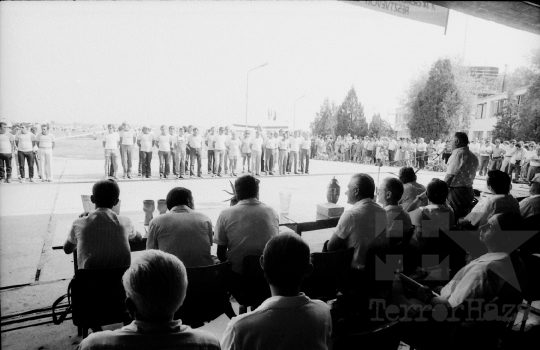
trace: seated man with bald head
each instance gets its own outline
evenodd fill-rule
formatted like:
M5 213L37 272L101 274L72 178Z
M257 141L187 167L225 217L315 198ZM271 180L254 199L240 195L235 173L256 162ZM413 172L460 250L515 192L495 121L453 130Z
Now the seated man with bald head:
M136 231L128 217L117 215L112 209L119 201L120 190L118 184L113 180L102 180L95 183L92 190L91 202L96 205L96 209L88 213L84 213L73 223L68 237L64 245L65 254L70 254L77 250L77 263L79 269L96 268L109 268L129 266L131 261L131 253L129 241L141 241L141 234Z
M200 330L194 330L187 326L182 324L181 320L173 320L174 313L184 302L188 283L186 270L182 262L173 255L156 250L144 251L125 273L122 279L123 285L126 292L126 306L134 322L118 330L93 333L81 342L79 350L103 350L126 349L139 350L146 349L220 350L218 339L211 332Z

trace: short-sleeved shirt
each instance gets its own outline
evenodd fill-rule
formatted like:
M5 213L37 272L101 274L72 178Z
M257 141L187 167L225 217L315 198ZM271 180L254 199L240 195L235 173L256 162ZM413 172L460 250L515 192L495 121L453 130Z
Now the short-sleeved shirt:
M32 142L35 141L35 136L33 133L29 132L25 134L22 133L18 133L15 137L15 141L18 141L18 151L25 152L31 152L33 147L33 146Z
M114 132L112 133L107 133L103 135L102 140L105 144L105 149L116 149L118 148L118 144L120 140L118 133Z
M260 350L275 350L296 349L325 350L329 348L332 329L332 323L329 306L319 300L312 300L302 293L297 296L288 297L280 296L274 296L267 299L254 311L234 317L228 324L222 339L221 346L223 350L247 349Z
M265 146L266 149L275 149L277 146L277 139L273 138L268 138L265 142L264 146Z
M368 245L381 233L386 230L387 224L386 211L371 199L365 198L353 205L353 207L343 213L340 218L336 227L335 234L346 242L347 248L354 247L354 253L351 267L357 269L364 269L367 250Z
M206 330L192 329L186 325L182 325L181 320L175 320L168 322L156 324L136 320L120 329L112 331L107 330L90 334L87 338L83 339L80 344L80 350L118 350L122 349L141 350L151 349L154 350L168 350L172 349L193 350L219 350L220 346L219 341L214 334Z
M469 147L470 151L475 154L479 154L480 146L480 144L478 143L470 143L468 147Z
M241 139L241 152L244 153L251 153L251 138L249 137L245 137Z
M311 146L311 142L309 138L308 139L304 139L301 144L301 149L309 150Z
M510 157L514 156L515 153L517 149L514 145L514 147L508 146L507 146L506 150L505 157Z
M257 152L261 152L264 141L262 137L256 137L252 139L250 143L251 145L251 150Z
M422 142L417 144L417 151L420 152L425 152L427 149L427 144L424 142Z
M243 260L245 256L252 255L261 255L267 242L279 233L279 216L275 210L256 199L240 200L235 206L226 209L222 211L216 223L215 230L215 237L214 242L219 245L227 247L227 258L232 264L232 270L238 273L242 273L243 269Z
M455 149L454 149L448 161L447 174L454 175L452 182L450 187L472 187L476 174L476 170L478 167L479 162L477 157L471 152L467 146Z
M530 165L536 167L540 167L540 154L539 156L537 152L531 159L530 161Z
M55 138L53 134L49 133L46 135L42 134L44 133L39 133L36 137L36 141L39 142L39 147L42 148L52 148L54 141L55 143Z
M174 255L180 259L186 267L208 266L214 264L211 254L211 244L213 236L213 232L211 219L205 214L195 211L184 205L180 205L172 208L169 212L156 217L150 222L148 230L147 249L157 249Z
M120 132L121 144L124 145L133 145L133 141L134 137L135 136L134 131L130 130L126 131L122 131Z
M289 138L290 150L293 152L299 152L300 143L298 138L294 137L290 137L292 138Z
M220 135L218 134L213 136L214 148L216 150L225 150L226 148L226 143L227 139L226 135Z
M487 223L488 219L495 214L504 213L520 213L518 201L510 194L502 195L504 194L494 194L483 198L477 203L470 213L465 218L470 221L473 226L479 227Z
M488 253L471 262L460 270L454 277L440 292L441 297L448 300L449 304L454 308L463 303L464 301L473 299L480 300L485 303L489 303L497 297L504 297L501 292L505 283L515 287L518 291L523 280L524 274L523 267L513 263L507 253L497 252L495 253Z
M237 138L235 139L229 139L226 143L226 144L229 148L229 157L236 157L240 156L240 151L241 141Z
M453 209L448 204L430 204L424 207L420 207L410 213L412 223L415 227L414 233L410 241L410 245L418 249L424 248L427 243L427 238L438 237L439 233L439 230L443 230L447 232L453 227L455 222Z
M492 148L492 157L495 158L499 158L505 154L505 150L501 147L496 147Z
M171 137L170 133L165 135L161 134L158 136L157 136L156 140L158 143L158 150L161 151L166 152L170 152L171 148L170 149Z
M196 136L192 135L188 138L188 143L191 149L192 148L202 148L202 137L199 135Z
M524 199L520 202L519 201L519 206L521 215L524 219L534 215L540 215L540 194L536 194L538 195L533 195Z
M174 152L175 150L175 145L177 144L178 140L178 134L174 133L176 134L169 134L171 143L172 144L171 151Z
M140 151L147 152L152 152L153 143L154 139L154 135L150 133L146 134L143 133L139 135L138 140L139 140L141 144Z
M213 140L215 135L211 133L208 133L206 136L205 140L207 144L207 150L212 151L210 150L214 150Z
M131 261L131 252L128 240L136 237L136 232L129 218L115 214L111 209L105 208L98 208L94 211L90 212L88 216L75 220L68 236L68 241L77 246L77 260L79 269L92 268L107 268L129 266Z
M281 150L286 150L288 149L288 145L289 143L287 139L283 140L284 139L280 139L278 142L278 148Z
M426 191L426 189L423 185L419 184L415 181L414 182L410 182L403 185L404 187L404 191L402 197L398 202L398 203L403 209L407 209L412 202L416 199L416 197ZM428 205L427 200L421 205Z
M480 148L480 156L489 156L493 153L493 149L490 145L486 146L487 145L482 145Z
M9 154L11 154L13 150L12 148L12 144L14 141L14 135L8 132L4 132L6 133L0 134L0 153Z
M523 148L520 149L515 151L510 161L511 164L516 164L517 161L523 161L525 157L525 152Z

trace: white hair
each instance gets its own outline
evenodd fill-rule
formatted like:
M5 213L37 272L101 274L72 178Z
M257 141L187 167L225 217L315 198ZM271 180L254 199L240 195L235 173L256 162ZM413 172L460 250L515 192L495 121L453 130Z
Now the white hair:
M187 273L184 264L174 255L157 250L147 250L139 258L132 263L130 267L124 274L122 279L126 294L133 302L136 306L138 314L145 319L157 319L169 316L174 314L182 304L185 298L188 283L187 278Z

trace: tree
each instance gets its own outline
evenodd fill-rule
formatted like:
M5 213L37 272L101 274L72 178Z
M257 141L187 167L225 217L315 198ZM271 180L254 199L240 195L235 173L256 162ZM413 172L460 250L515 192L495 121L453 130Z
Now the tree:
M540 75L539 75L522 98L522 102L519 112L519 123L517 137L522 140L534 140L540 142Z
M519 113L519 106L515 97L512 91L508 91L508 98L501 112L495 115L497 118L497 122L493 130L494 137L504 140L508 140L516 138L520 122Z
M373 137L393 136L394 132L390 125L386 120L382 119L379 113L373 115L371 122L369 123L368 136Z
M368 130L368 124L365 118L362 104L358 100L355 90L353 85L349 91L346 97L337 111L336 119L337 123L336 132L337 135L343 135L349 133L356 135L366 135Z
M439 59L433 65L429 73L429 77L424 88L418 94L412 103L411 114L408 124L412 138L423 137L429 139L436 139L443 138L455 129L451 128L459 124L459 113L462 109L462 105L464 101L456 83L451 61L448 59Z
M320 111L316 115L315 120L311 124L311 129L313 134L334 135L336 131L337 122L336 119L336 111L337 109L334 102L330 102L327 97L324 102L321 106Z

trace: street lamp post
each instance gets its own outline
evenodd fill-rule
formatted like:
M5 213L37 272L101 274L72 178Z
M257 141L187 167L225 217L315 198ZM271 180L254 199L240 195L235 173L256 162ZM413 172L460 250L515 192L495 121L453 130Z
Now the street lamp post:
M302 95L302 96L298 98L294 101L294 105L293 120L293 133L295 129L296 131L295 124L295 113L296 105L297 101L298 101L306 96L304 95Z
M245 126L247 129L248 111L248 101L249 83L249 73L252 71L265 66L269 64L267 63L265 63L261 65L251 69L247 72L246 92L246 109L245 122Z

